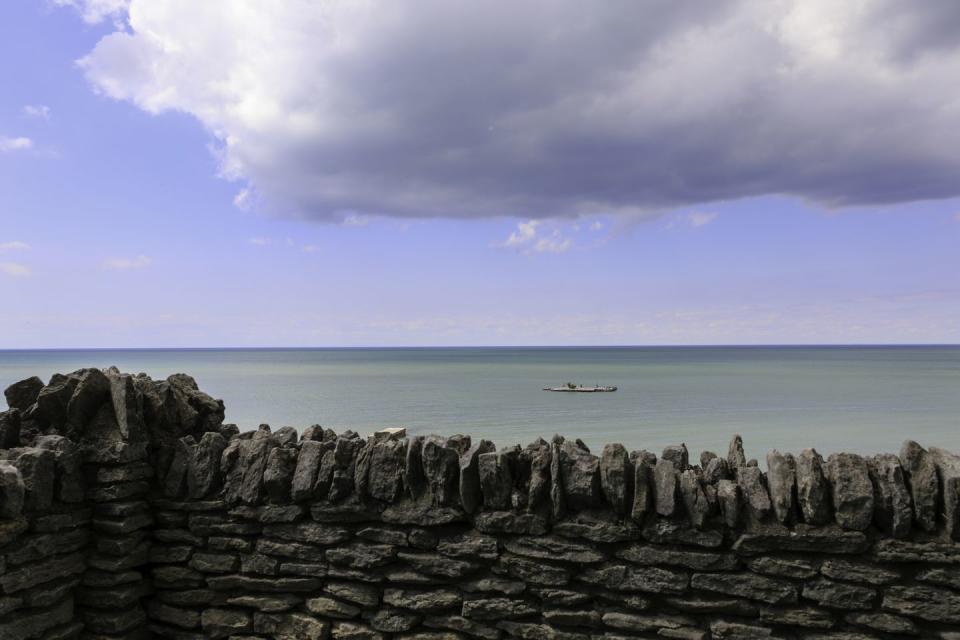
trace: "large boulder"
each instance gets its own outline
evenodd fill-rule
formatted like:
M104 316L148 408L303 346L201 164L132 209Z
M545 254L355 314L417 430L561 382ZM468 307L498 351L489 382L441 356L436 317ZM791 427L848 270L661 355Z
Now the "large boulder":
M913 510L909 492L906 485L904 472L897 456L890 454L881 454L867 460L875 497L874 521L880 529L889 535L899 538L908 536L911 530Z
M438 506L459 506L459 480L460 454L457 449L452 446L448 439L440 436L429 436L424 439L421 455L422 468L433 503Z
M578 441L574 442L567 440L560 446L559 468L560 478L567 507L576 511L589 509L599 506L601 493L600 480L600 461L598 457L590 453L586 446Z
M836 521L842 528L860 531L867 529L873 520L874 506L874 493L866 460L859 455L847 453L831 454L827 462L827 476L830 483Z
M39 377L34 376L14 383L5 389L4 394L8 407L22 411L25 411L36 402L39 394L45 385Z

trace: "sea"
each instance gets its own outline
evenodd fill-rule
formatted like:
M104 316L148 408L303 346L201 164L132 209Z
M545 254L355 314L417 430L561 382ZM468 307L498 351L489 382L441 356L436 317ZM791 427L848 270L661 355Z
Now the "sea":
M742 434L747 454L762 461L770 449L797 452L810 446L825 454L842 450L859 453L897 452L906 438L960 452L960 346L729 346L719 347L555 347L82 350L0 350L0 387L35 374L47 380L51 374L84 368L116 366L126 372L144 372L158 380L178 371L193 375L202 390L225 401L227 421L249 430L263 423L300 428L313 424L367 434L384 427L405 427L410 434L464 434L492 440L498 446L521 445L556 434L581 439L596 453L608 442L658 452L667 445L685 443L695 460L703 450L725 453L732 434ZM542 388L567 383L618 386L615 393L550 393Z

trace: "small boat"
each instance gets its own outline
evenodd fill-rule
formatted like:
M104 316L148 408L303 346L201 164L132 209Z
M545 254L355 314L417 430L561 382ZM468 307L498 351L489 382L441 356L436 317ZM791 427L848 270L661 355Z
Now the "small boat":
M590 393L614 392L618 390L616 386L590 386L576 385L572 383L566 383L565 385L557 387L547 387L543 388L544 391L559 392Z

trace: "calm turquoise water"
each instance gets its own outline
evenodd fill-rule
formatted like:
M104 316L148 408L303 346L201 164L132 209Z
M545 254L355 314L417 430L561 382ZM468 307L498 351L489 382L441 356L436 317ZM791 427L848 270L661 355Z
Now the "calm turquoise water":
M339 430L351 428L364 433L386 426L405 426L413 433L466 433L491 439L498 445L521 444L557 433L581 438L594 449L609 441L657 451L667 444L685 442L693 453L706 449L725 451L731 433L742 433L749 455L761 457L771 448L794 451L813 445L821 451L896 452L905 438L960 451L960 347L668 347L660 348L463 348L405 349L41 351L0 351L0 387L33 374L47 379L53 372L114 365L125 371L143 371L158 379L174 372L190 372L206 392L225 400L228 420L250 428L262 422L302 427L316 422ZM562 394L542 392L541 387L569 382L618 385L620 391L610 394Z

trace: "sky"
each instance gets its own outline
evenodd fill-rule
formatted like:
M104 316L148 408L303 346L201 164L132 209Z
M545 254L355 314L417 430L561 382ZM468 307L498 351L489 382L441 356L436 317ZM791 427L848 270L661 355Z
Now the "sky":
M600 3L439 0L387 1L4 0L0 16L0 348L482 345L960 343L960 21L960 3L931 0L804 0L628 0Z

